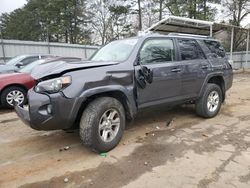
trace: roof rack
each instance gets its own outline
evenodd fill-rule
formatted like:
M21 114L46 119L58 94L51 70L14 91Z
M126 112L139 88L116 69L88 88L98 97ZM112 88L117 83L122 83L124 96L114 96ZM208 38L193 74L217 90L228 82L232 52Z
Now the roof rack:
M210 39L214 39L212 37L203 35L188 34L182 33L170 33L167 35L174 36L179 36L192 37L203 38Z
M167 16L167 17L161 20L144 31L145 33L150 32L165 34L178 32L180 32L176 34L171 34L169 35L182 36L194 36L198 38L203 38L205 37L199 35L210 35L211 37L215 34L220 31L224 31L231 30L231 35L230 54L230 58L229 58L231 63L233 62L232 57L233 59L234 34L235 36L235 29L239 29L243 31L247 32L247 36L246 40L248 41L247 44L249 44L250 40L250 25L248 25L244 28L239 26L230 25L223 23L213 22L182 17L174 16ZM246 57L249 53L248 54L249 49L249 45L246 45ZM180 35L179 33L185 33L184 34L188 33L192 35ZM206 39L216 40L217 39L207 37L209 38ZM245 65L247 65L248 64L247 57L246 60Z

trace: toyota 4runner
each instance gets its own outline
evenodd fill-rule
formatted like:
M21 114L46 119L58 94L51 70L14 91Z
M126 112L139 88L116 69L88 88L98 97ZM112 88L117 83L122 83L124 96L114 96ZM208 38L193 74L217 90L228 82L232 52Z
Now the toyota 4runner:
M121 140L127 120L133 119L139 110L163 104L168 106L186 103L194 103L198 115L205 118L211 118L217 115L224 100L226 92L232 85L232 68L227 59L223 48L217 40L209 37L175 34L163 35L154 34L114 41L103 47L95 53L89 61L79 62L71 62L49 63L38 66L33 71L31 76L37 80L36 86L28 91L28 106L24 107L16 105L15 109L20 118L33 129L40 130L53 130L60 129L67 130L79 127L80 137L85 145L98 152L105 152L114 148Z

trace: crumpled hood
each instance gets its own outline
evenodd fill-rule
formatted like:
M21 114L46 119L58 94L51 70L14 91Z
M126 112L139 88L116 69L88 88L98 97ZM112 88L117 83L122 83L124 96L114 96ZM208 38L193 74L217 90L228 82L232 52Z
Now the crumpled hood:
M76 70L86 69L100 67L104 66L108 66L118 64L118 62L100 62L90 61L72 62L59 61L57 62L52 62L41 64L37 66L32 70L31 75L35 80L36 80L52 75L57 75L64 74L64 73Z

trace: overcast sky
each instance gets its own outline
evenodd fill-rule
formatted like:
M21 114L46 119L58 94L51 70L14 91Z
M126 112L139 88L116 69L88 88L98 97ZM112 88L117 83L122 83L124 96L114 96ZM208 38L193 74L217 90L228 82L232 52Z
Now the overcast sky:
M0 0L0 15L7 12L8 13L18 8L21 8L26 2L26 0ZM248 15L248 17L243 20L242 25L245 26L245 25L250 24L250 15ZM226 18L223 18L223 14L219 13L217 16L217 20L224 19Z
M6 13L6 12L8 13L18 8L21 8L26 2L26 0L0 0L0 16L2 13Z

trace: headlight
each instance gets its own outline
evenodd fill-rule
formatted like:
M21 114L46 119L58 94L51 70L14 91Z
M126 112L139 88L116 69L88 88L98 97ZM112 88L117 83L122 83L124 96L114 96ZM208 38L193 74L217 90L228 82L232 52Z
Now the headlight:
M35 86L35 91L40 93L43 92L54 93L58 92L62 89L70 85L71 83L71 77L69 76L65 76L63 77L56 78L54 79L48 80L38 83L36 87Z

